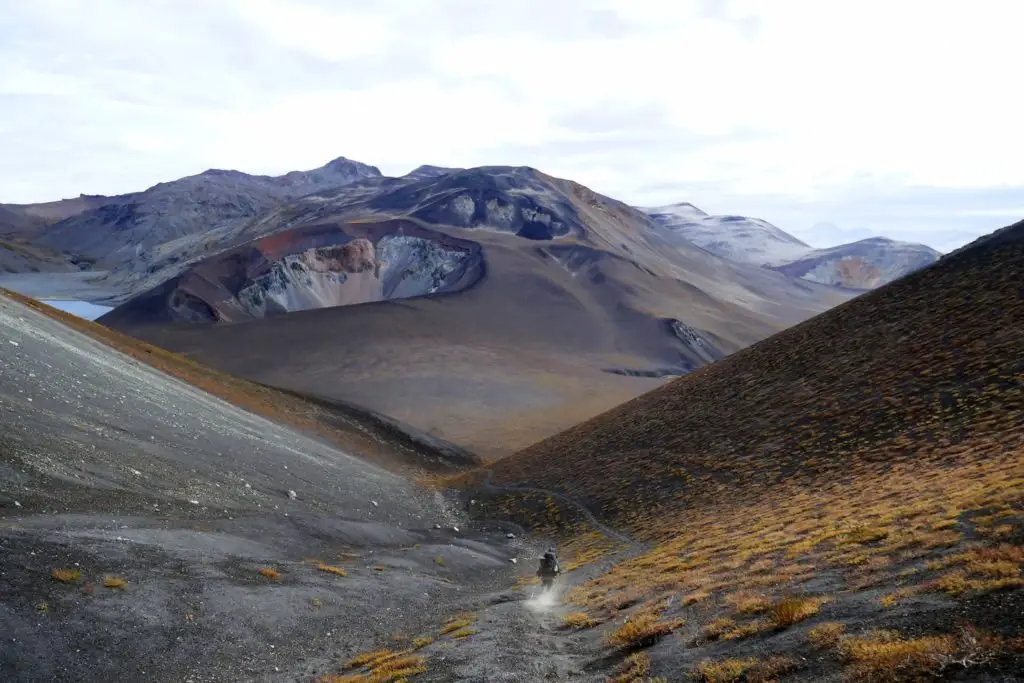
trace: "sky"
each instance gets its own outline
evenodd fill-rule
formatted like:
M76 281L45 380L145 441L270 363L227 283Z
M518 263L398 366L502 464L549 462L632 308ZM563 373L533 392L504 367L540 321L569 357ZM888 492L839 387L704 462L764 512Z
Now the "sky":
M256 0L0 0L0 202L35 202L87 194L118 194L216 167L271 174L317 167L340 155L375 165L388 175L401 175L424 163L446 166L528 165L634 205L655 206L686 201L714 214L741 214L765 219L818 248L878 234L949 250L1024 217L1024 136L1020 120L1019 27L1024 24L1024 3L1017 0Z

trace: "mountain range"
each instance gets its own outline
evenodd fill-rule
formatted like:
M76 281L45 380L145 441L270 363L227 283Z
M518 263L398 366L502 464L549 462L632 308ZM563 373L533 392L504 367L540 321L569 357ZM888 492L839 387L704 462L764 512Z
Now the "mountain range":
M731 215L713 217L688 202L644 209L660 226L682 236L710 252L734 261L765 267L814 282L859 290L868 290L885 284L936 261L942 254L926 245L903 242L881 237L874 237L826 248L816 249L764 220Z
M363 406L490 457L498 457L782 330L925 262L895 257L897 246L818 253L770 224L756 219L708 216L691 205L642 210L529 167L447 168L423 165L403 177L385 177L376 167L340 157L317 169L267 177L214 169L122 196L87 196L40 205L3 205L4 264L17 273L37 269L82 300L116 306L98 322L252 380ZM771 257L769 266L758 263L758 251Z

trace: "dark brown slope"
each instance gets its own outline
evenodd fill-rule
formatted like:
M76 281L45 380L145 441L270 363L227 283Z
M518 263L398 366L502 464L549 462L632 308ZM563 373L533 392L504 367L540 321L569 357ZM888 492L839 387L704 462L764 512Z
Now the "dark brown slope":
M758 492L787 479L816 482L863 465L889 466L924 449L949 456L989 437L1018 449L1024 432L1024 225L1019 223L1000 236L844 304L531 447L493 466L495 482L527 481L536 486L567 492L589 502L609 519L626 522L639 501L644 509L671 502L670 509L708 502L728 491Z

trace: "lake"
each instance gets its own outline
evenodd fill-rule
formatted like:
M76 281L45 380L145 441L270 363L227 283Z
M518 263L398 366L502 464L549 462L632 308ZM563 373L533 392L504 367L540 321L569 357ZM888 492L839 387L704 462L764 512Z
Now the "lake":
M112 307L98 305L83 301L70 300L38 299L49 305L88 320L94 320L112 309Z

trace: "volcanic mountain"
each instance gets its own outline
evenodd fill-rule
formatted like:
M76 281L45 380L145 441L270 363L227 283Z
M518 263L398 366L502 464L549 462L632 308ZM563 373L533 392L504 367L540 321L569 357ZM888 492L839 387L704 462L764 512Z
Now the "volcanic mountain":
M506 453L656 385L661 377L686 373L851 297L852 293L715 257L678 236L661 233L647 215L570 181L553 178L531 168L485 167L461 170L436 169L401 179L370 179L300 197L257 217L232 233L228 248L203 259L184 251L174 268L160 266L151 277L165 279L100 319L102 323L240 375L271 384L355 402L492 456Z

